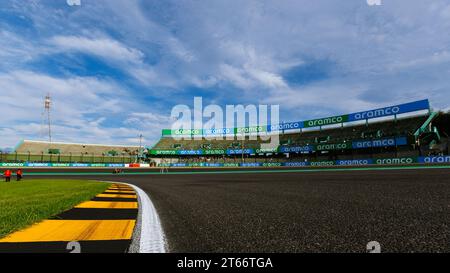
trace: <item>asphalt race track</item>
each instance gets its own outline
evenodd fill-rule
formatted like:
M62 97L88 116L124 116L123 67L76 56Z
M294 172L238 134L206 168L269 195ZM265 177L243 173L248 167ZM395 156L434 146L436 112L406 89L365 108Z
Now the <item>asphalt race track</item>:
M294 173L282 173L172 174L122 175L118 176L84 175L76 178L127 182L138 186L148 193L159 213L168 242L170 252L365 252L367 243L371 241L379 241L383 252L450 252L450 169L406 169L402 170L326 171ZM41 178L45 176L40 176L26 179Z

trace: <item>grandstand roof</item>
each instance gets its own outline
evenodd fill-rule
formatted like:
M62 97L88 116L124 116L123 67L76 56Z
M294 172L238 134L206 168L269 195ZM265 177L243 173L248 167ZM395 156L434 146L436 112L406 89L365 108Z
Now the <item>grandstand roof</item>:
M100 154L107 153L113 150L119 152L117 153L131 154L135 152L139 149L139 146L129 145L115 145L103 144L81 143L52 142L45 141L27 140L23 140L15 147L15 152L20 153L48 153L49 149L58 149L61 154L79 153L92 154Z

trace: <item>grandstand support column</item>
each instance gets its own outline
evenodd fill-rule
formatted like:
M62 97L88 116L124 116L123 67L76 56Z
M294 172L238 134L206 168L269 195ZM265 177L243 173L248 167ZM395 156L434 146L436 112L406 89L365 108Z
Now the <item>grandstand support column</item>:
M423 156L421 147L420 143L420 139L419 138L416 142L416 149L420 150L419 151L419 156L422 156L422 154Z
M372 144L370 147L370 155L373 160L374 157L374 148ZM373 138L370 139L373 141Z
M395 136L395 156L397 159L398 155L398 150L397 137L396 138ZM397 131L397 135L396 136L399 134L398 133Z
M450 155L450 137L447 137L447 154L445 155Z
M244 163L244 147L245 143L244 145L245 139L245 134L243 131L242 136L241 147L242 163L243 165Z

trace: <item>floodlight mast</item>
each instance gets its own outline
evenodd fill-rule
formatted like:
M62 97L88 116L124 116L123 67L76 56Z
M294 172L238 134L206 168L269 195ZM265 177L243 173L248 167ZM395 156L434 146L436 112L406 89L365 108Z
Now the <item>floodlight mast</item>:
M142 148L142 142L143 136L141 133L139 136L139 148L138 155L137 155L139 158L139 162L142 162L143 153Z
M45 98L44 104L44 108L47 115L48 134L49 143L51 144L52 140L51 122L51 114L50 116L52 102L51 99L50 94L48 94Z

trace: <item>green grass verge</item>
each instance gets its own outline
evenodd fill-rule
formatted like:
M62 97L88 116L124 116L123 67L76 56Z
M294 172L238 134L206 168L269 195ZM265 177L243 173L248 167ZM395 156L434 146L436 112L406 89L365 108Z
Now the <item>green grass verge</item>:
M92 181L74 180L42 179L37 180L26 180L19 182L15 182L8 183L0 182L0 239L13 232L24 228L32 224L56 215L73 207L81 202L88 200L107 189L110 184L106 183Z

